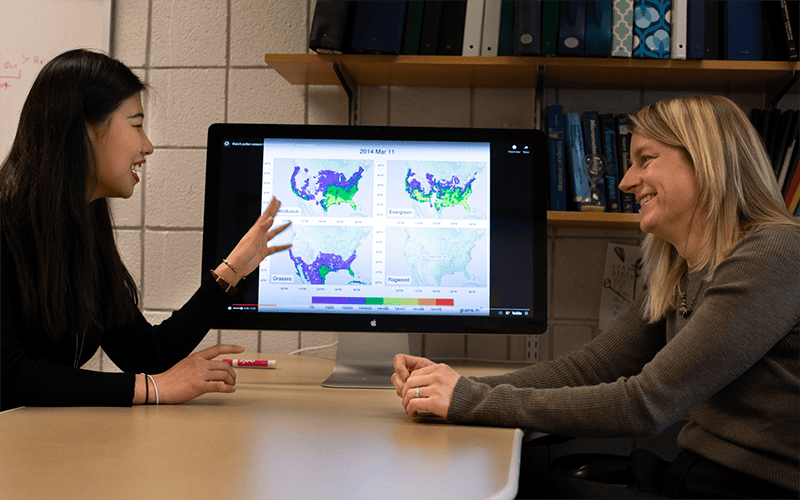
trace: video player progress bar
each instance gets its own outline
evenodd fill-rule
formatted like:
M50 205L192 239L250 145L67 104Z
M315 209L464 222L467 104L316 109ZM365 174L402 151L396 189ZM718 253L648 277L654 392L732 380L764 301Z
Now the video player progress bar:
M396 305L419 306L454 306L454 299L427 299L405 298L356 297L312 297L312 304L349 305Z

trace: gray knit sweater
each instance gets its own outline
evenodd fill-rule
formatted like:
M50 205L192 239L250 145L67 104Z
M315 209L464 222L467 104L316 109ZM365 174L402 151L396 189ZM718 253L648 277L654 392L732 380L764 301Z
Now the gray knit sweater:
M660 321L649 325L643 318L643 298L639 298L604 332L581 350L554 361L534 365L502 376L458 379L447 418L458 422L528 428L565 436L654 436L682 418L689 420L678 436L678 446L730 468L798 492L800 479L800 230L783 226L773 226L751 231L733 249L708 284L689 272L687 304L699 286L696 304L687 319L673 311Z

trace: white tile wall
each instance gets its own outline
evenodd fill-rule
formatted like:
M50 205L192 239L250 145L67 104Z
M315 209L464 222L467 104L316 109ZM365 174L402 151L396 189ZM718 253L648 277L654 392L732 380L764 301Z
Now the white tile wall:
M143 180L130 200L114 200L111 204L117 226L121 254L140 288L142 309L150 322L160 322L190 297L200 282L205 143L207 126L216 122L255 122L327 124L347 124L349 100L339 87L309 87L289 85L264 63L264 53L306 53L312 0L127 0L114 2L113 54L131 67L153 87L145 99L146 129L156 149L146 165ZM567 230L548 229L549 262L548 298L551 326L540 339L541 358L547 359L571 352L596 336L602 272L607 242L636 244L643 235L636 231ZM534 89L482 89L399 87L363 87L358 89L358 122L363 125L529 128L536 122ZM411 351L433 356L523 360L525 353L525 337L442 335L412 336ZM583 90L546 88L542 94L543 104L563 103L566 111L634 112L644 105L672 93L624 90ZM271 331L215 331L210 331L198 350L219 342L240 344L253 351L286 353L300 348L330 344L337 336L321 332ZM729 95L746 110L765 106L763 94L738 93ZM92 369L117 370L110 360L99 353L89 364ZM780 108L799 108L798 93L783 98ZM335 347L308 354L332 356Z

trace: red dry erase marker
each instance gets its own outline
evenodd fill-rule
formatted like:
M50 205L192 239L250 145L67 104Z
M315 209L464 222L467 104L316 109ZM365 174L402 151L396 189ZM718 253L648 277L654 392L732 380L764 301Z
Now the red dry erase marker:
M222 359L233 367L247 367L270 368L276 368L277 364L277 360L259 360L231 359Z

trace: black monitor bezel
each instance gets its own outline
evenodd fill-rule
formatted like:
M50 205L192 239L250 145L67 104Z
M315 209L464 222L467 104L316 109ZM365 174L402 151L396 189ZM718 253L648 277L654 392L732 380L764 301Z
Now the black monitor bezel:
M542 182L531 182L532 221L531 226L533 238L530 264L533 270L533 307L529 317L480 316L382 315L356 314L260 312L227 311L214 323L213 328L247 330L281 330L341 332L449 333L468 334L504 334L535 335L544 333L547 327L547 246L546 223L547 192L546 137L542 131L530 129L506 129L362 126L215 123L208 128L202 261L203 272L216 268L220 260L217 248L218 228L219 189L207 189L219 185L221 173L219 167L223 138L297 138L310 139L450 141L513 143L529 143L533 152L533 179L540 178Z

